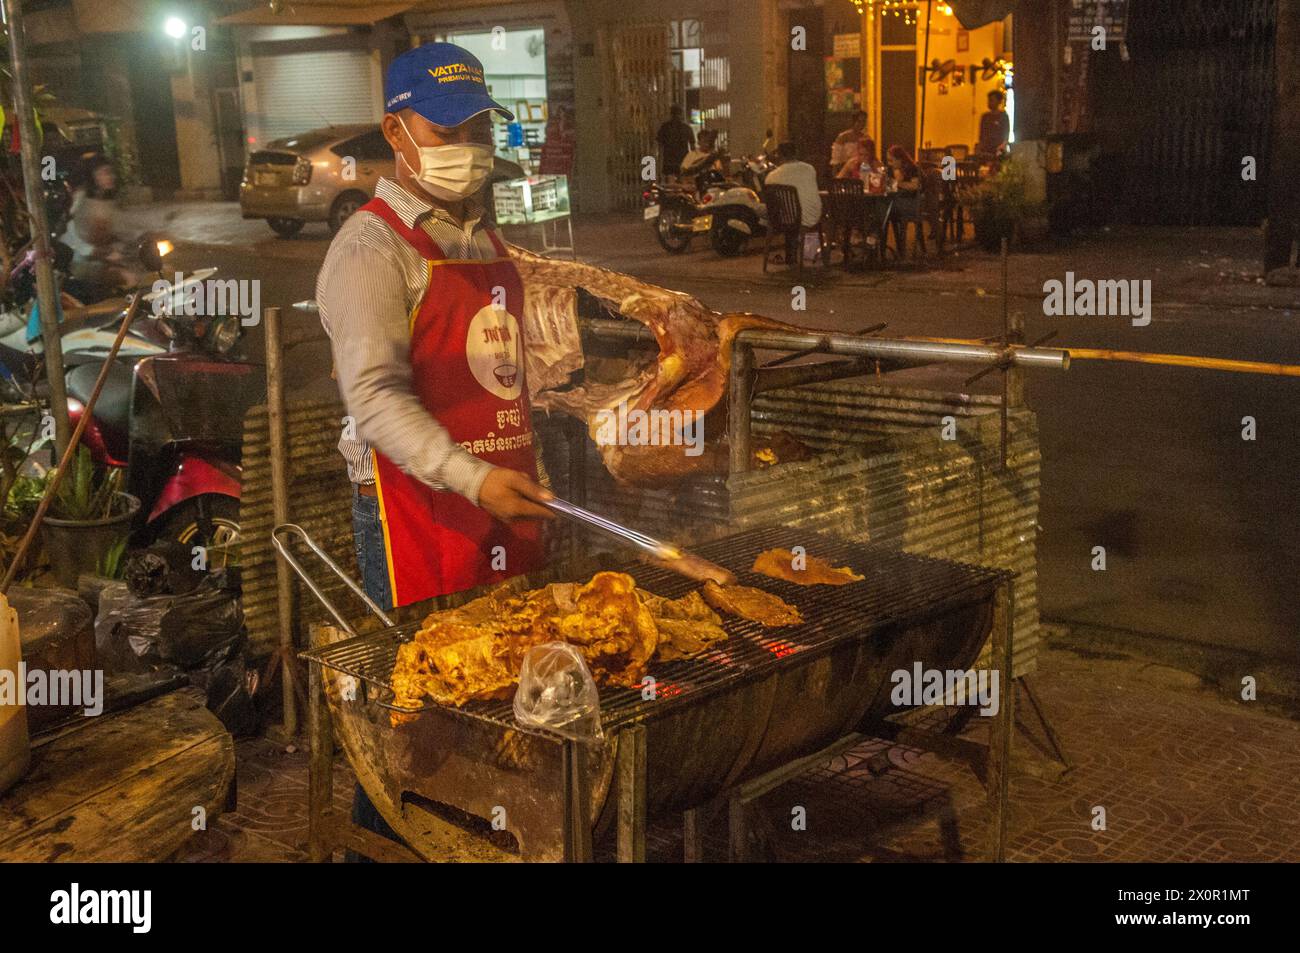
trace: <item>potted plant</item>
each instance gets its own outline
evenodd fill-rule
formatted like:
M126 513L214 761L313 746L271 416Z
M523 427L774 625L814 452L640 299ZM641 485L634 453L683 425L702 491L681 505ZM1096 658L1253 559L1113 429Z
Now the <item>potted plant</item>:
M84 446L78 448L68 472L60 485L42 525L45 549L56 577L62 585L76 588L78 576L84 572L113 576L123 553L132 521L140 507L139 499L120 490L123 470L110 467L98 474L88 451Z
M1013 240L1018 224L1032 212L1034 203L1029 200L1027 176L1019 164L1012 159L1004 162L998 172L965 193L962 200L968 207L974 226L976 241L984 250L995 251L999 249L1002 237Z

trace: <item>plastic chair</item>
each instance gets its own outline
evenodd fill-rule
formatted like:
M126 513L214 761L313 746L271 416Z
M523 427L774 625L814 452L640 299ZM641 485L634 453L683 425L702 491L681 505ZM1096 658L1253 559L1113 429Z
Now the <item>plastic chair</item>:
M938 168L927 162L920 165L920 187L913 193L900 191L896 196L894 204L893 229L898 260L902 262L907 256L907 229L909 225L914 227L916 238L916 257L928 253L925 225L929 224L938 245L939 254L943 255L944 245L941 218L943 184L941 174Z
M949 183L953 194L955 207L950 222L953 228L953 240L958 243L964 238L965 222L965 206L962 200L964 193L980 184L979 162L970 158L958 162L955 182Z
M864 193L864 183L858 179L833 179L830 184L827 200L827 211L830 222L832 242L839 245L843 259L843 264L847 265L851 258L852 234L855 229L862 232L864 225L862 218L862 204L861 199ZM825 259L829 262L829 251Z
M768 221L763 254L763 272L767 273L772 242L779 234L784 240L787 266L792 257L796 262L798 273L803 274L803 237L805 233L815 232L822 237L822 227L820 221L814 226L803 227L802 222L802 212L796 188L791 185L764 186L762 197L767 213Z

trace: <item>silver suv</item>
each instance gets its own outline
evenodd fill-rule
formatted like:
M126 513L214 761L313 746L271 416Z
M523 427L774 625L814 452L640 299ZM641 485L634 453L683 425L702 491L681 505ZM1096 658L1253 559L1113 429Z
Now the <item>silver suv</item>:
M371 198L380 176L394 176L393 152L376 124L333 126L274 141L248 156L240 189L240 202L243 219L265 219L274 231L285 238L295 236L308 221L325 221L334 233L350 215Z

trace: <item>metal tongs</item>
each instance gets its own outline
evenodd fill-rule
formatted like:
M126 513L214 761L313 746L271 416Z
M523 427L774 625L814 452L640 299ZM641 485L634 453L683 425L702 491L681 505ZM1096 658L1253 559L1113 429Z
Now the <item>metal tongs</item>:
M571 503L558 498L552 498L543 504L555 512L577 523L594 528L647 554L652 560L666 568L698 581L711 580L724 585L734 585L737 581L735 576L728 570L710 561L686 552L677 547L630 528Z

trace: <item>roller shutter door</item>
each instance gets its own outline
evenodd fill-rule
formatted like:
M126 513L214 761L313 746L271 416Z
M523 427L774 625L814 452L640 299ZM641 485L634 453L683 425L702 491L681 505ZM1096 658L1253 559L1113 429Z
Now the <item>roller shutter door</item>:
M259 116L257 124L264 143L332 124L378 122L382 115L381 104L376 97L371 55L365 50L329 50L257 56L254 61Z

